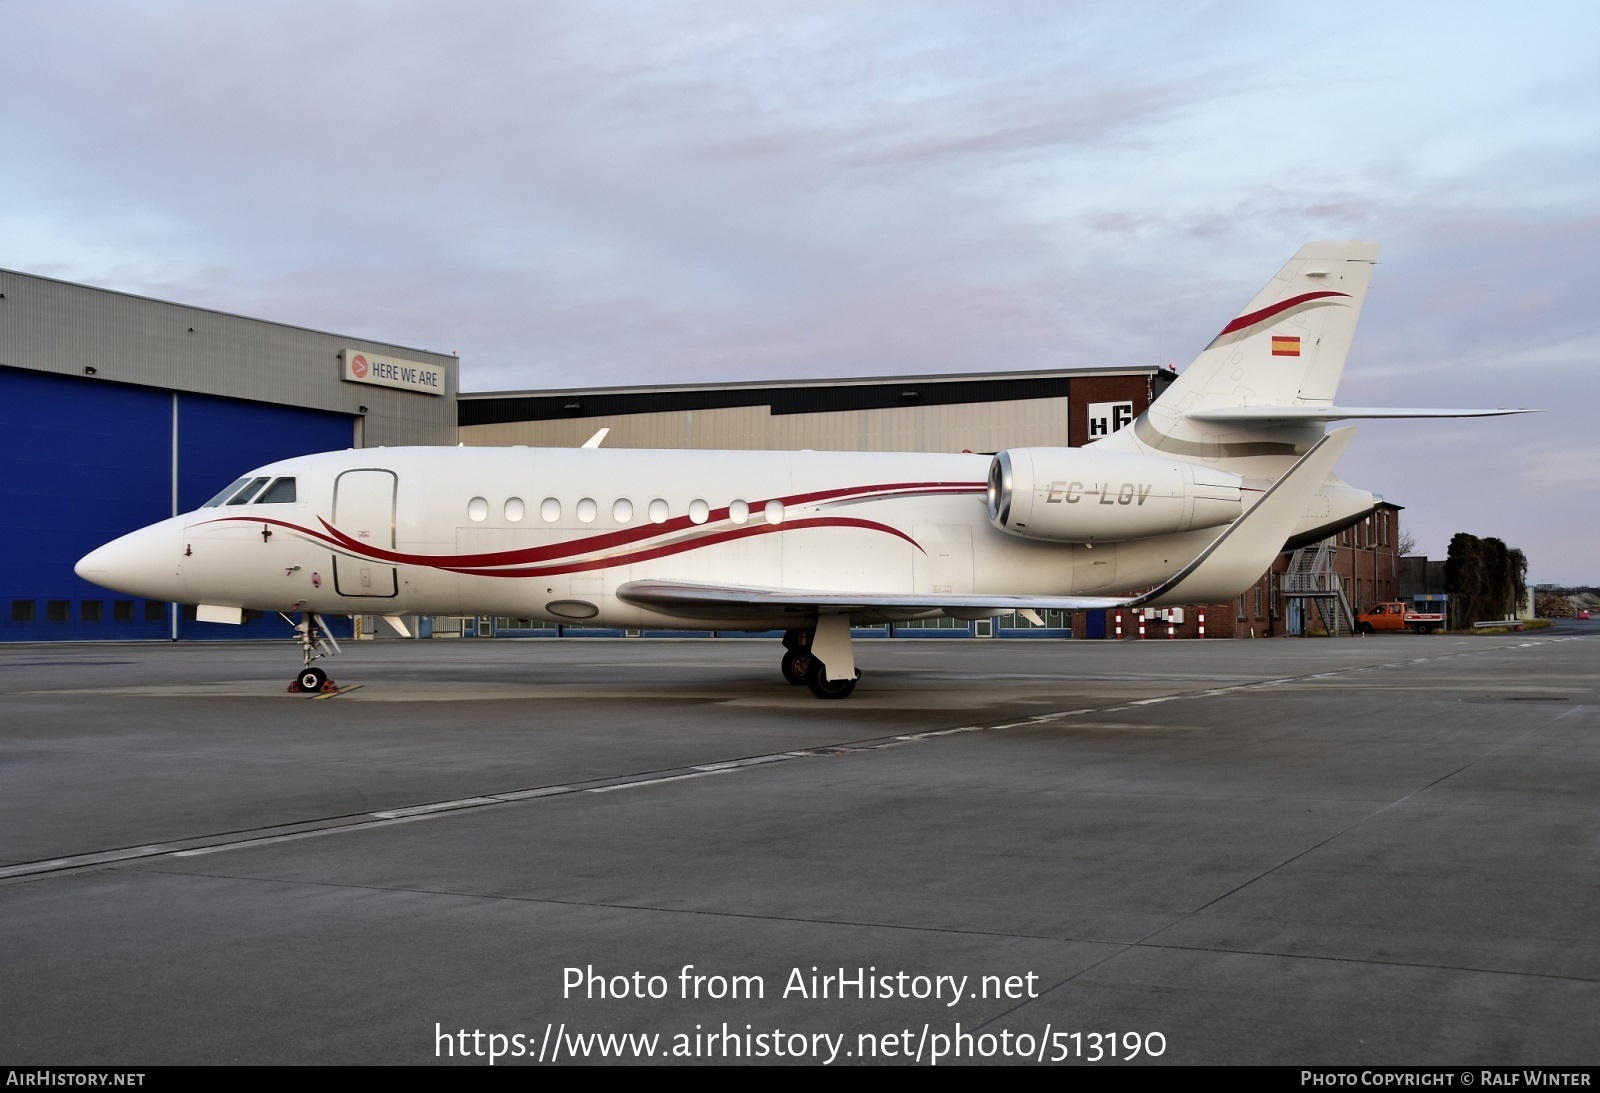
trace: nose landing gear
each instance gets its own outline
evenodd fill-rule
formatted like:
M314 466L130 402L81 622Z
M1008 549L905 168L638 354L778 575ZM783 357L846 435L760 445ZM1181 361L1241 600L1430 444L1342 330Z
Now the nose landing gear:
M313 661L342 651L320 615L309 611L303 613L301 622L295 625L296 636L302 652L303 668L288 688L290 693L333 693L339 688L323 669L312 666ZM286 621L293 621L285 614Z

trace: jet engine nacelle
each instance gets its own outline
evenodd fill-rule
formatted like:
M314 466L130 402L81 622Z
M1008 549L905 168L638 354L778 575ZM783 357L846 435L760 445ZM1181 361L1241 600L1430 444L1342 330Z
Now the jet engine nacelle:
M992 462L988 482L989 519L1000 530L1026 538L1072 543L1115 542L1227 524L1242 515L1241 476L1212 468L1153 456L1072 448L1024 448L1001 451Z

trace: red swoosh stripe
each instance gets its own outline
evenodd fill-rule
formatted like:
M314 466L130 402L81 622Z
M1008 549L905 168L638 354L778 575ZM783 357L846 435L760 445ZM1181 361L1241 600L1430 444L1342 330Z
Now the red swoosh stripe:
M495 566L544 561L604 550L699 527L685 515L661 523L604 533L545 546L474 555L446 556L417 555L387 550L354 540L320 517L323 526L346 547L360 551L376 559L402 564L434 565L442 561L462 566ZM975 493L987 491L986 483L894 483L871 486L839 488L774 498L786 506L829 500L869 499L885 496L923 496L950 493ZM729 508L723 507L709 513L706 523L717 523L729 519ZM769 501L758 500L749 502L753 518Z
M267 523L303 531L326 543L338 545L372 560L435 567L445 564L463 567L488 567L547 561L623 546L699 527L685 515L664 522L599 534L540 547L467 555L422 555L389 550L356 540L318 516L326 534L276 520L241 516L225 518L216 522ZM966 482L913 482L837 488L774 498L787 506L820 501L864 500L880 497L975 493L986 492L986 484ZM720 522L729 518L727 506L711 512L706 523ZM768 501L750 501L753 518Z
M1348 297L1349 294L1333 291L1319 291L1299 295L1254 312L1239 316L1227 325L1217 336L1219 338L1240 329L1256 324L1306 302L1331 297Z
M435 568L466 575L505 577L544 577L603 569L643 562L733 540L791 530L826 527L851 527L891 534L920 549L914 539L897 529L876 522L842 517L824 517L786 521L780 525L765 524L731 529L678 543L666 544L628 554L570 562L544 567L516 569L484 569L441 566Z
M538 576L591 570L667 556L722 542L794 528L829 527L852 527L892 534L921 549L914 539L887 524L855 518L831 517L789 519L777 525L763 523L706 534L629 553L532 569L510 570L485 568L568 558L702 527L684 516L656 524L595 535L541 547L468 555L420 555L384 549L356 540L319 516L326 533L275 518L238 516L218 519L207 523L243 522L271 525L298 532L327 545L369 560L414 565L471 575ZM774 498L787 506L807 503L985 492L986 484L969 482L908 482L828 489ZM727 506L710 513L707 523L728 520ZM753 516L767 501L750 502Z

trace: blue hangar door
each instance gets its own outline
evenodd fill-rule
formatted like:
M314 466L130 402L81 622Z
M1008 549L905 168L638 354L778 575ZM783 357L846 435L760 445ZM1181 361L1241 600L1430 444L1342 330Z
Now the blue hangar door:
M352 447L354 420L348 415L0 366L0 399L12 431L0 456L0 583L0 641L289 637L293 630L274 614L236 626L194 622L188 610L128 596L82 581L72 570L79 557L121 535L197 506L247 470L287 457Z

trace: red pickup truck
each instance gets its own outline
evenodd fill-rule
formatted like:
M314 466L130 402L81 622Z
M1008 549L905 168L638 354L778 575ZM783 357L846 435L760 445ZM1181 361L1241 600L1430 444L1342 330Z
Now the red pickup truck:
M1408 629L1421 633L1428 633L1442 628L1447 624L1444 613L1418 611L1400 600L1376 605L1357 616L1355 626L1358 633L1368 634L1380 631L1398 631Z

